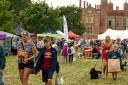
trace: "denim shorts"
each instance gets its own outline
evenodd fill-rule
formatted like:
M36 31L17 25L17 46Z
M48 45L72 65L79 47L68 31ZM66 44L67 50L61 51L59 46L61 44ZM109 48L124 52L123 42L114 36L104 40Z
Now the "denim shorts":
M53 72L51 70L47 69L43 69L42 72L42 81L44 82L48 82L48 79L52 79L53 75Z
M26 63L28 64L20 63L18 65L19 70L23 70L24 68L28 68L33 69L34 67L34 61L30 62Z

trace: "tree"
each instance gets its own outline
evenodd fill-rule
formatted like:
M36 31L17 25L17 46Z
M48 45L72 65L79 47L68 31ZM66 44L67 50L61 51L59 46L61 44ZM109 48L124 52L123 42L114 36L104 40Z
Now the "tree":
M9 1L11 6L10 5L10 10L11 10L18 15L19 15L20 11L25 9L26 8L31 4L31 0L7 0Z
M7 0L10 2L10 6L9 11L11 11L13 13L14 17L15 23L20 23L19 15L21 10L23 10L31 5L31 0Z
M60 23L61 18L59 16L58 10L56 10L52 8L51 8L44 2L40 2L42 3L35 3L30 5L32 6L30 6L24 10L22 12L21 10L20 17L22 27L24 27L24 29L28 30L28 31L36 33L40 33L44 31L45 29L50 28L54 28L52 29L56 30L61 28L61 24L60 26L61 22Z
M81 34L83 33L81 32L84 32L86 30L84 25L81 21L82 17L82 9L78 7L76 7L73 5L74 6L61 7L59 8L60 12L60 16L61 16L65 15L67 19L68 26L69 30L70 30L76 33Z
M14 21L13 22L13 17L12 13L8 11L10 4L8 1L0 1L0 30L3 31L14 33L13 25Z

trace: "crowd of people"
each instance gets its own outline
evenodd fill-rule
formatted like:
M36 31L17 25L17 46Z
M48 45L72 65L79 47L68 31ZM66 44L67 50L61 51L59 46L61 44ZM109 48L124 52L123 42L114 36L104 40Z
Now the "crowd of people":
M120 38L117 38L117 40L112 40L110 36L106 36L105 40L91 40L86 32L85 34L84 32L82 39L78 38L76 39L72 39L68 41L67 41L63 38L59 41L58 41L53 38L47 36L42 39L39 39L36 44L31 40L29 34L26 32L22 32L22 35L18 42L17 46L15 46L16 44L14 41L12 44L12 52L14 52L14 54L17 54L17 59L16 59L18 64L19 74L21 82L24 85L28 85L28 82L30 74L33 73L33 69L34 70L34 74L36 74L40 71L42 71L42 81L45 82L45 85L53 85L52 79L54 72L56 72L58 76L60 68L59 64L58 59L57 60L58 55L62 55L63 59L63 63L72 63L75 57L76 58L83 59L88 58L92 58L97 59L101 58L103 61L103 78L107 78L108 74L108 60L111 59L119 59L120 61L120 67L122 64L122 59L127 56L128 50L128 41L126 40L122 40L122 42ZM3 72L2 72L5 67L5 63L6 63L4 52L2 46L0 46L0 85L4 85L3 76ZM119 72L112 72L113 78L115 81L117 78L117 73Z

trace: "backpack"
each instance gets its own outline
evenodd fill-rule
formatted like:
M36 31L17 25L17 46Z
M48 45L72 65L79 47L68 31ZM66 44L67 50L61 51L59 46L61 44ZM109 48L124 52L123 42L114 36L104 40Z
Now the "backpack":
M67 47L64 46L63 49L62 54L63 56L67 56L68 52L67 54L68 50L67 52Z
M68 53L72 53L72 51L70 47L68 50Z

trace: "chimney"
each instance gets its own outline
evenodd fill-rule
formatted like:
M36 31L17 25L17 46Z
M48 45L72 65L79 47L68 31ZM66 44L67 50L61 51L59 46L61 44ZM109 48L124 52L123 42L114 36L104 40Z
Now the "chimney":
M88 6L88 1L87 3L87 8Z
M83 6L85 9L86 2L85 0L83 5L85 6Z
M99 5L99 9L101 9L101 5Z
M119 6L116 6L116 10L119 10Z
M99 5L97 5L97 9L99 9Z
M96 5L96 9L98 9L98 5Z
M91 3L89 5L91 8Z
M95 9L97 9L97 5L95 3Z
M79 6L81 9L81 6L82 0L79 0Z

